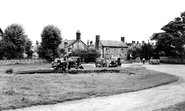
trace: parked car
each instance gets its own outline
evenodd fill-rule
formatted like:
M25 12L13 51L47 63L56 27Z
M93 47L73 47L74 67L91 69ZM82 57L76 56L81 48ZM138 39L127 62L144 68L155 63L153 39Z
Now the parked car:
M159 57L151 57L149 61L149 64L160 64L160 61Z
M112 57L110 63L109 62L109 67L116 67L121 66L121 59L118 57Z
M107 61L103 58L96 58L95 62L95 66L98 67L107 67Z
M63 59L65 58L56 58L51 64L52 68L55 70L61 69L65 71L68 67L68 70L72 69L70 68L74 68L79 69L77 68L83 69L82 65L81 64L80 57L78 56L73 56L71 57L66 60Z

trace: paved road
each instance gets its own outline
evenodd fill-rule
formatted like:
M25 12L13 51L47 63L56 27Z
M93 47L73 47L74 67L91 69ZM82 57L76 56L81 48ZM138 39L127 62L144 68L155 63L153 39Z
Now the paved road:
M62 103L51 105L35 106L27 108L15 110L13 111L148 111L165 107L172 105L179 102L185 101L185 66L183 65L146 65L148 64L142 66L146 67L146 68L158 71L164 72L181 77L181 79L177 82L170 84L150 89L124 94L115 95L107 97L101 97L81 100ZM135 64L131 66L135 66L140 65L142 64ZM131 65L129 65L123 65L123 67L127 67Z

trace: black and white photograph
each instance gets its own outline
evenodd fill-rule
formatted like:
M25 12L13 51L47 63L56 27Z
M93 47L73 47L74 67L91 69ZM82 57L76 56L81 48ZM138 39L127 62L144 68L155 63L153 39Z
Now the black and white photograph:
M185 111L185 0L0 0L0 111Z

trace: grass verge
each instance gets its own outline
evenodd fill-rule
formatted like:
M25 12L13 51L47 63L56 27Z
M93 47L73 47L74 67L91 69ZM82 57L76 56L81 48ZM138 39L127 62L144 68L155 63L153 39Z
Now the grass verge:
M104 72L97 73L75 74L76 75L56 73L38 74L28 74L24 75L18 74L19 75L14 74L10 75L8 74L4 74L0 75L0 109L14 109L23 107L27 107L35 105L55 104L56 103L81 99L94 97L114 95L115 94L124 93L141 90L158 86L166 84L177 81L178 77L166 74L148 70L144 68L124 68L122 72L114 73L102 73Z

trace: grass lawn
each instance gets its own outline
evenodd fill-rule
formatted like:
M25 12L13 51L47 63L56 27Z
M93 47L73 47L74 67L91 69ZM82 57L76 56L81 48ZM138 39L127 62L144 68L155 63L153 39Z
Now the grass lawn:
M92 97L105 96L116 94L123 93L131 92L154 87L173 82L178 80L178 77L153 71L147 70L141 67L135 68L134 67L128 68L124 68L122 73L98 73L76 74L75 75L69 74L54 73L44 74L27 74L23 75L19 74L4 74L5 70L13 67L14 71L18 71L27 69L42 68L50 68L49 64L33 64L31 65L23 65L1 66L0 69L0 109L10 109L30 106L44 104L52 104L60 102L88 98Z

